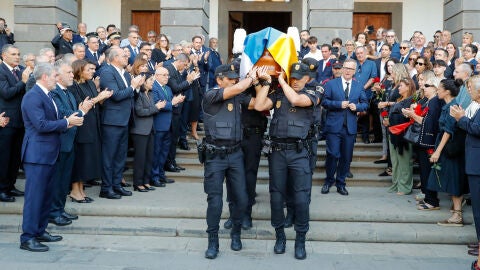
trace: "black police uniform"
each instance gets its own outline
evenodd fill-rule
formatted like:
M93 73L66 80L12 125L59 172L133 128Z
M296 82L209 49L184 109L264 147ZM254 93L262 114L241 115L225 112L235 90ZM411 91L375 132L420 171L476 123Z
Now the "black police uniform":
M242 105L248 106L252 96L244 95L238 95L227 100L223 99L223 88L214 88L206 92L202 102L202 106L204 114L204 118L206 149L206 156L204 174L204 190L207 195L208 208L207 209L207 233L209 233L209 249L210 247L210 239L217 237L217 253L218 251L218 232L223 203L222 199L223 189L223 182L226 177L227 187L229 187L233 204L231 216L233 221L233 227L231 233L233 243L233 237L240 237L241 222L247 205L247 196L245 182L244 158L240 143L242 138L243 132L241 125L241 119Z
M255 203L256 189L257 177L262 147L262 141L268 124L268 120L264 113L254 110L248 110L248 104L245 105L242 105L242 112L241 119L243 130L243 137L241 145L244 156L245 176L246 186L248 198L248 202L247 207L242 225L242 229L249 229L251 226L251 218L252 208ZM232 211L232 201L230 200L231 196L230 192L227 192L227 202L229 202L229 206L230 214ZM245 92L255 97L255 91L253 87L251 87ZM228 191L232 189L227 189Z
M269 134L272 141L271 145L272 149L269 159L270 186L269 187L271 199L271 224L276 229L283 230L284 226L284 219L283 204L287 194L287 189L290 184L294 190L295 226L294 228L297 233L303 234L303 243L305 238L305 234L309 229L309 211L310 193L312 182L312 177L310 165L311 145L309 131L313 123L313 106L307 107L293 107L288 100L281 89L268 96L273 102L274 113L270 125ZM318 94L314 91L303 89L297 94L305 94L310 98L313 104L317 104Z

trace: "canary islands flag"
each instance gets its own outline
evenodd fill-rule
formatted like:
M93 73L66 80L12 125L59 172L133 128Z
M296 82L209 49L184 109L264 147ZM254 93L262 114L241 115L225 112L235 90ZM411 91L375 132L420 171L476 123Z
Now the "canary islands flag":
M298 60L297 55L293 39L282 32L271 27L269 27L260 31L247 35L247 36L244 42L244 50L241 57L240 70L240 77L244 78L253 65L261 58L265 48L266 48L274 59L286 73L288 79L289 78L291 65L299 61Z

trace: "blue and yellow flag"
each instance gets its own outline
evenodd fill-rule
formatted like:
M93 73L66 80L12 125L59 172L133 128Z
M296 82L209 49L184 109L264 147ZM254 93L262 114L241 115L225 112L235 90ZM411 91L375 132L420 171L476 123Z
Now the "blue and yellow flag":
M244 50L242 54L240 66L240 77L245 77L248 72L255 63L259 60L263 53L265 48L269 51L271 55L286 73L288 79L289 78L291 65L299 61L297 55L293 39L282 32L271 27L269 27L260 31L247 35L247 36L244 42Z

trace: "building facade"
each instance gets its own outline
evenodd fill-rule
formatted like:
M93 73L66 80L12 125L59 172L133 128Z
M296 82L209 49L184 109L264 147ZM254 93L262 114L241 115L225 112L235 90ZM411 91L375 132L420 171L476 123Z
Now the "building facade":
M288 0L112 0L45 0L41 1L27 0L1 0L0 5L0 16L6 19L9 26L15 34L16 43L23 52L36 52L40 48L50 45L51 38L56 34L55 23L60 21L69 23L74 29L79 21L87 23L89 32L94 31L97 26L105 26L112 23L125 31L131 23L140 25L141 34L153 29L169 35L173 44L183 39L188 40L196 34L219 38L220 53L225 56L231 51L233 31L240 26L246 29L247 33L254 32L267 26L273 26L284 32L290 26L295 26L299 29L309 29L311 33L319 38L319 43L328 42L334 37L340 37L344 40L349 39L368 25L381 26L395 29L399 39L409 39L414 30L421 30L430 41L436 30L447 29L453 33L453 38L460 46L462 34L466 31L472 32L478 42L480 35L480 1L464 0Z

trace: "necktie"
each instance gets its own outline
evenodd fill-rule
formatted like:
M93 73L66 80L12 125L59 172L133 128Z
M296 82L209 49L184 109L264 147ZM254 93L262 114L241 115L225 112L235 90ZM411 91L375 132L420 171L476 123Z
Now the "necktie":
M404 59L403 55L400 59L400 63L403 63Z
M149 59L148 63L151 69L154 70L155 70L155 69L151 61Z
M67 89L62 89L69 103L71 109L73 110L75 109L73 104L72 103L72 102L69 95L68 96Z
M98 61L97 53L95 52L94 51L93 55L96 61Z
M345 82L347 86L346 85L345 92L345 99L348 100L349 94L349 82Z
M53 98L53 94L52 92L48 92L48 95L51 101L52 102L56 112L56 116L57 116L56 118L58 119L58 110Z
M135 55L139 54L138 53L136 46L133 50Z
M17 82L18 81L20 80L19 77L16 72L16 69L12 69L12 74L15 78Z

